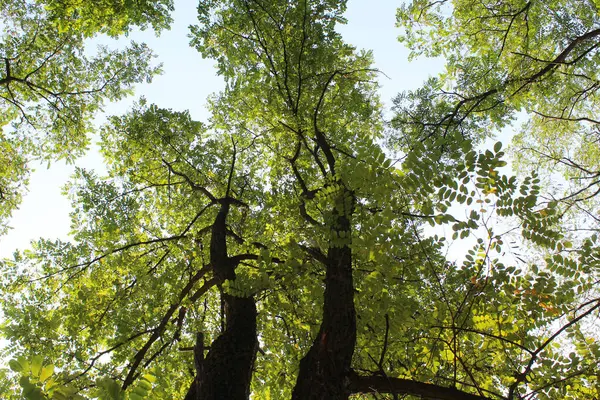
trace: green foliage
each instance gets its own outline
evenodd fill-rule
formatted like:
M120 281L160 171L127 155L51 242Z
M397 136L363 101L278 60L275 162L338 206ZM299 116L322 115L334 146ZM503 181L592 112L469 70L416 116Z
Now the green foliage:
M114 380L106 377L97 379L88 397L78 394L78 389L69 382L73 379L63 372L55 374L55 367L51 364L44 364L42 356L37 355L30 358L20 357L10 360L8 364L11 370L19 375L20 398L30 400L84 400L88 399L109 400L141 400L151 398L153 387L156 377L149 373L140 377L135 386L126 392L122 390L119 384ZM9 390L5 390L4 396L9 395ZM13 390L13 394L17 391Z
M65 378L63 374L55 374L55 367L51 364L45 364L42 356L37 355L30 358L27 358L22 356L9 361L9 366L11 370L19 375L20 398L31 400L50 400L52 399L61 400L71 399L75 400L83 398L77 395L74 387L65 383Z
M164 29L168 29L172 21L170 14L174 9L172 0L149 1L132 2L123 0L90 2L79 0L44 0L39 3L47 10L50 19L61 33L70 30L78 31L89 37L97 33L102 33L115 37L121 34L130 32L133 25L145 30L150 25L157 34Z
M475 182L486 198L480 199L483 214L473 213L468 220L453 223L454 237L467 237L483 223L488 234L490 247L504 254L507 244L502 235L496 236L495 221L515 221L525 243L525 253L512 251L514 260L526 263L528 267L496 265L494 270L508 293L519 296L518 316L529 313L530 317L517 317L515 326L528 325L542 327L571 313L571 320L588 305L597 303L598 292L591 287L598 282L597 260L590 258L591 243L597 243L598 221L598 122L594 115L597 108L597 38L599 34L598 3L591 1L527 1L513 0L497 2L461 0L434 2L413 0L398 10L398 24L405 28L400 39L412 50L412 56L444 56L447 70L440 76L429 81L423 89L403 94L396 99L394 126L409 134L392 135L390 142L402 149L410 148L415 137L429 147L436 147L438 138L458 133L477 143L515 118L526 121L514 139L510 152L521 178L502 176L493 164L488 173L485 163L478 179L457 170L464 184ZM573 369L583 372L592 366L574 354L568 361L564 359L568 345L584 348L591 339L582 339L591 328L574 328L569 321L567 331L579 331L557 343L552 340L538 352L549 358L536 367L533 361L524 371L534 371L541 380L536 386L547 390L536 390L534 382L528 385L531 391L541 398L589 398L594 393L593 384L582 390L582 384L560 383L570 362L579 365ZM456 186L452 189L440 189L439 196L471 205L468 190L458 191ZM506 381L509 397L520 394L518 387L525 380L517 377ZM480 316L476 319L478 328L491 329L494 318ZM513 337L519 344L528 342L520 332ZM478 263L474 253L466 257L468 263ZM451 160L455 150L450 147L444 153ZM474 155L466 153L466 164L472 162ZM490 210L502 219L491 218Z
M508 157L501 142L487 145L493 129L507 125L517 110L549 106L565 99L543 96L545 80L523 78L535 72L539 62L514 54L526 47L526 34L535 57L548 57L548 43L566 44L565 40L594 24L594 15L586 17L581 7L566 1L542 3L455 1L452 7L416 1L401 8L398 16L408 29L403 39L415 50L448 57L448 73L427 82L422 90L399 96L391 129L385 130L371 54L344 43L334 26L343 22L344 1L201 1L198 26L192 27L192 43L204 56L214 58L227 87L210 99L210 121L194 121L189 114L140 101L124 115L111 117L100 133L107 177L80 168L64 191L73 202L71 242L40 240L1 265L3 332L18 357L9 364L31 398L54 398L68 387L69 395L104 399L183 398L194 374L193 348L198 331L210 342L220 335L224 318L220 295L253 296L257 303L260 346L251 387L255 398L290 398L300 361L314 342L321 325L328 262L342 249L350 249L357 336L351 366L356 374L428 383L489 398L597 398L600 351L592 317L600 307L597 286L600 262L597 219L569 221L576 203L595 210L594 197L554 198L545 175L532 168L512 177L506 170ZM213 227L224 200L230 202L226 231L227 254L237 263L235 279L219 282L210 265ZM64 17L85 36L101 27L81 23L69 10ZM505 38L496 29L512 11L520 10ZM571 84L559 64L547 78L558 84ZM102 3L97 18L113 18L117 9ZM564 14L552 12L561 4L577 12L569 24ZM125 13L121 24L141 23L136 14ZM596 172L584 166L572 177L593 176ZM595 148L587 149L581 159L596 160ZM531 11L528 34L521 14ZM449 85L465 91L440 94ZM37 355L53 361L58 374ZM459 58L465 48L473 50L466 59ZM94 11L84 7L79 16Z
M597 2L570 0L538 1L510 0L498 2L488 1L458 0L434 2L415 0L404 4L398 11L398 24L405 29L400 39L412 52L412 58L421 55L446 57L446 70L440 77L433 79L422 89L399 96L396 102L398 114L394 122L396 126L416 130L415 135L437 136L455 130L475 138L489 135L492 129L503 127L517 116L524 122L520 133L515 136L513 150L516 166L522 171L536 171L555 199L560 202L558 213L568 213L573 221L578 221L598 215L598 157L600 153L598 142L598 80L597 73L600 15ZM577 230L577 222L569 227Z
M0 44L0 129L0 233L4 232L6 219L17 206L26 187L30 161L64 159L70 162L82 154L89 144L89 134L93 129L93 118L106 101L118 100L131 93L134 84L152 79L160 70L152 64L153 54L146 45L134 43L122 50L112 50L100 46L95 53L85 48L87 38L109 26L95 12L103 15L109 5L102 2L83 2L69 6L81 13L74 22L57 29L55 20L62 18L49 12L44 2L12 1L0 1L0 24L3 28ZM111 24L112 29L109 33L116 35L132 24L155 23L164 27L166 20L161 22L147 10L128 3L129 11L138 13L120 24ZM55 9L67 12L70 8L56 2L51 2ZM163 11L161 18L167 18Z

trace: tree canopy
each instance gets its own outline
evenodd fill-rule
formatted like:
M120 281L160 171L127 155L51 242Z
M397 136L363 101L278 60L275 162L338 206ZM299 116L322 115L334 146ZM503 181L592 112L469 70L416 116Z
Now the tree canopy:
M79 168L66 190L72 203L72 241L41 240L1 264L2 334L10 343L2 353L11 361L0 377L3 398L54 399L401 399L591 399L600 397L598 321L600 307L599 186L599 125L595 118L600 20L597 3L578 0L534 1L409 1L397 10L402 38L416 56L445 56L446 71L417 90L398 95L390 121L384 114L371 53L345 43L335 26L344 23L345 0L210 0L198 2L198 24L191 27L190 45L215 62L226 88L209 100L210 120L196 122L187 111L166 109L141 99L124 115L112 116L99 132L107 176ZM83 40L97 34L126 34L130 26L165 28L170 23L170 2L49 2L4 4L8 23L20 28L14 49L4 44L6 74L0 81L7 124L0 143L15 154L0 175L0 187L8 198L0 207L9 211L23 183L28 157L75 157L87 144L91 118L104 101L124 96L132 84L155 74L147 47L138 44L121 53L106 49L90 60L81 51ZM518 130L508 155L503 144L490 139L502 129ZM514 161L516 176L507 170L507 161ZM66 62L74 69L56 72Z
M95 54L86 45L85 39L97 33L106 33L115 36L126 32L134 25L143 27L149 23L158 30L168 27L169 19L165 9L171 7L170 3L156 2L135 6L131 4L75 2L2 0L0 4L0 24L3 33L0 39L0 112L0 150L0 231L4 233L6 220L19 204L30 171L29 164L34 160L49 161L59 159L73 160L87 148L93 127L92 118L101 109L105 100L117 100L130 93L134 83L149 81L160 69L152 64L152 52L146 45L134 43L120 51L100 46Z

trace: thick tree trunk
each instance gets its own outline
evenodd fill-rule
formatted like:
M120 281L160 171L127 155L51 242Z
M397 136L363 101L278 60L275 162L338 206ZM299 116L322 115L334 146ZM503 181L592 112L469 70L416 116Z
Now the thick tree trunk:
M197 343L195 351L196 367L196 376L184 400L248 400L250 393L250 385L253 367L258 347L256 318L257 314L256 304L253 297L239 297L228 294L222 294L225 305L226 326L224 332L214 340L205 359L199 352L203 352L203 343ZM236 263L227 255L226 232L226 220L231 199L226 198L221 201L221 207L214 222L211 234L210 258L214 274L221 281L228 279L235 280L235 273Z
M323 319L319 332L306 356L301 361L297 382L292 395L292 400L346 400L350 394L348 377L350 373L351 363L356 341L356 318L353 297L354 292L352 276L352 259L351 248L347 245L340 247L329 247L327 258L323 313ZM342 231L349 235L350 229L350 222L348 217L344 215L337 215L334 227L338 232Z
M224 294L224 298L226 306L226 329L211 345L210 350L203 361L198 375L192 384L184 400L248 400L250 393L250 385L252 374L252 370L258 346L257 340L256 323L257 312L254 298L243 298Z

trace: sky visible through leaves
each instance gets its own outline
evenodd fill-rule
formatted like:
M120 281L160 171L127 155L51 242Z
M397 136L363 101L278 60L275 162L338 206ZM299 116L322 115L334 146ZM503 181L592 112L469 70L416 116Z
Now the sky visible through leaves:
M105 116L125 113L139 96L144 96L149 102L178 111L189 110L193 119L206 120L208 115L204 107L207 96L222 89L222 79L215 74L214 61L203 59L196 50L188 46L188 26L196 23L196 0L179 0L175 2L174 22L170 31L164 32L157 38L151 30L141 31L136 30L126 38L116 40L105 37L96 38L89 43L90 49L101 44L112 46L123 46L130 40L147 43L159 57L155 62L163 64L163 74L155 78L151 84L137 85L135 95L119 102L108 104L105 108L105 115L98 115L96 119L99 126L105 121ZM381 99L389 107L391 100L399 91L415 89L422 85L423 81L441 71L443 67L442 59L420 59L407 62L408 52L397 40L400 30L395 27L395 14L399 2L391 0L366 1L362 0L350 0L346 16L349 24L338 27L346 41L359 48L374 51L375 66L382 72L379 76ZM73 165L67 165L63 162L54 163L48 169L45 163L37 165L30 179L29 192L9 223L12 228L6 236L0 237L0 258L10 257L15 250L28 248L29 241L41 237L50 238L68 238L70 202L60 193L76 166L103 172L103 161L97 149L93 148Z

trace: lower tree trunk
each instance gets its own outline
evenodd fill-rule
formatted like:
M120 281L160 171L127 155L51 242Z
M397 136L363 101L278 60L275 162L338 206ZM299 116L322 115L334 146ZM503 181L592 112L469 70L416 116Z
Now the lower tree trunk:
M253 367L258 347L257 334L257 308L253 297L239 297L222 293L225 309L226 325L224 331L213 342L205 359L198 352L203 352L203 344L195 344L202 347L195 350L196 376L184 400L248 400L250 393L250 385ZM220 200L221 206L213 224L211 233L210 258L214 274L221 282L228 279L235 280L235 269L237 265L227 253L226 230L226 221L232 199L227 197Z
M345 400L350 396L349 378L351 363L356 341L356 317L353 299L352 260L350 247L346 245L341 247L333 246L329 248L327 258L323 314L323 319L319 332L306 356L301 361L297 382L292 395L292 400ZM348 234L350 230L350 222L346 216L337 216L335 228Z
M250 385L253 367L258 347L256 325L257 310L255 302L252 297L245 298L224 294L226 313L226 330L214 340L206 357L198 369L198 373L184 400L248 400L250 393Z

